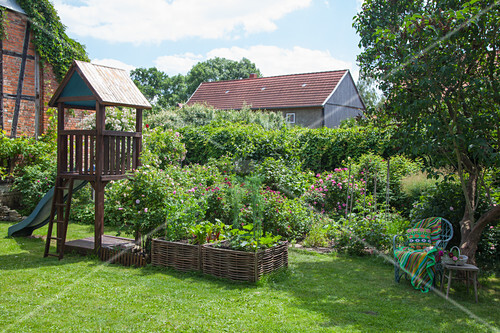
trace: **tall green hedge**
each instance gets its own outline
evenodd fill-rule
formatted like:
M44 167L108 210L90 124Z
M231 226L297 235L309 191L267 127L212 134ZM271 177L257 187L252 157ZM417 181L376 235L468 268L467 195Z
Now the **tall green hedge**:
M384 156L390 151L390 134L384 133L377 129L359 127L342 129L311 129L295 127L276 130L266 130L258 125L244 125L228 123L224 126L218 126L186 127L181 130L187 151L186 162L204 164L211 158L218 158L225 155L230 155L237 159L261 161L268 157L280 158L286 161L301 161L303 169L307 169L317 172L333 169L340 166L347 157L357 158L366 153L370 152Z

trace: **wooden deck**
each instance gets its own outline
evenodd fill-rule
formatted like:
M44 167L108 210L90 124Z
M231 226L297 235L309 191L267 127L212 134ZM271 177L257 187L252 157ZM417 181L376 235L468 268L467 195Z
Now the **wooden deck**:
M65 243L65 247L64 249L65 253L76 252L85 255L93 253L94 249L94 237L88 237L88 238L76 240L68 241ZM132 239L106 235L102 235L102 247L110 249L117 245L122 244L133 244L134 240Z

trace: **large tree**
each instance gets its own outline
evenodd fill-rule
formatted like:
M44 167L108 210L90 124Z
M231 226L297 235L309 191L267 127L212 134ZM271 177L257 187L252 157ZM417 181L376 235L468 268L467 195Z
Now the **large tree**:
M192 68L186 76L187 88L188 95L191 95L198 87L203 82L212 81L231 80L248 78L250 74L257 74L257 76L261 76L260 70L256 66L256 65L246 58L242 58L240 61L236 61L223 58L216 57L205 61L197 63Z
M182 75L178 75L170 77L165 73L154 67L150 68L139 68L132 70L130 74L132 79L146 97L153 105L155 110L168 108L174 106L178 103L186 101L189 96L186 89L185 77Z
M401 145L414 154L425 155L431 159L433 167L451 167L460 180L466 205L460 225L461 235L460 249L474 261L474 257L482 232L487 225L497 224L500 219L500 206L488 199L489 209L478 215L477 209L479 201L489 196L484 179L485 173L500 169L500 70L500 0L474 0L470 1L450 0L365 0L360 13L355 17L354 26L361 38L360 45L364 50L357 58L363 71L378 81L387 101L378 116L384 117L397 126Z
M261 76L260 70L256 68L255 64L244 58L239 61L235 61L223 58L216 57L196 64L191 69L186 76L180 74L170 77L165 73L154 67L150 68L139 68L132 70L130 74L132 79L146 97L154 106L154 111L175 106L179 103L185 103L202 82L210 81L231 80L248 78L250 74L255 74Z

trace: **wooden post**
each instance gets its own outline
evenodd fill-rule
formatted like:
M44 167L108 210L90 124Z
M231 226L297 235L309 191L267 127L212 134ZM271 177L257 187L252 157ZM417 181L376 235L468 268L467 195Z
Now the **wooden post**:
M97 254L102 244L102 238L104 226L104 190L105 184L102 180L102 176L104 164L104 142L103 133L105 126L105 106L97 102L96 103L96 166L94 190L95 190L95 222L94 249Z
M54 192L53 200L57 202L57 187L61 187L64 185L61 176L63 170L64 170L66 155L66 146L63 137L65 137L61 133L64 129L64 123L65 119L64 114L65 109L63 103L58 103L57 126L57 132L58 130L57 139L57 175L55 185L56 188ZM61 238L63 234L63 229L61 224L57 222L57 238ZM63 219L61 207L57 207L56 213L58 221ZM57 253L61 253L61 242L57 240L56 251Z
M137 138L134 138L135 144L135 146L133 152L133 169L136 169L139 165L140 167L140 156L142 148L142 129L143 125L142 118L142 114L143 110L141 109L136 109L136 132L141 134L141 136Z

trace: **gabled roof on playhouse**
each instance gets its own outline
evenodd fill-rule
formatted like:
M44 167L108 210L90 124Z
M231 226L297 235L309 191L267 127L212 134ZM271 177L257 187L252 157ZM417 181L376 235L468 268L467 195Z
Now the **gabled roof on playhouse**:
M128 74L125 70L75 60L66 75L49 102L49 106L54 107L62 101L66 107L73 108L90 109L95 110L97 101L100 105L110 106L120 106L144 109L151 109L151 105L130 78Z

